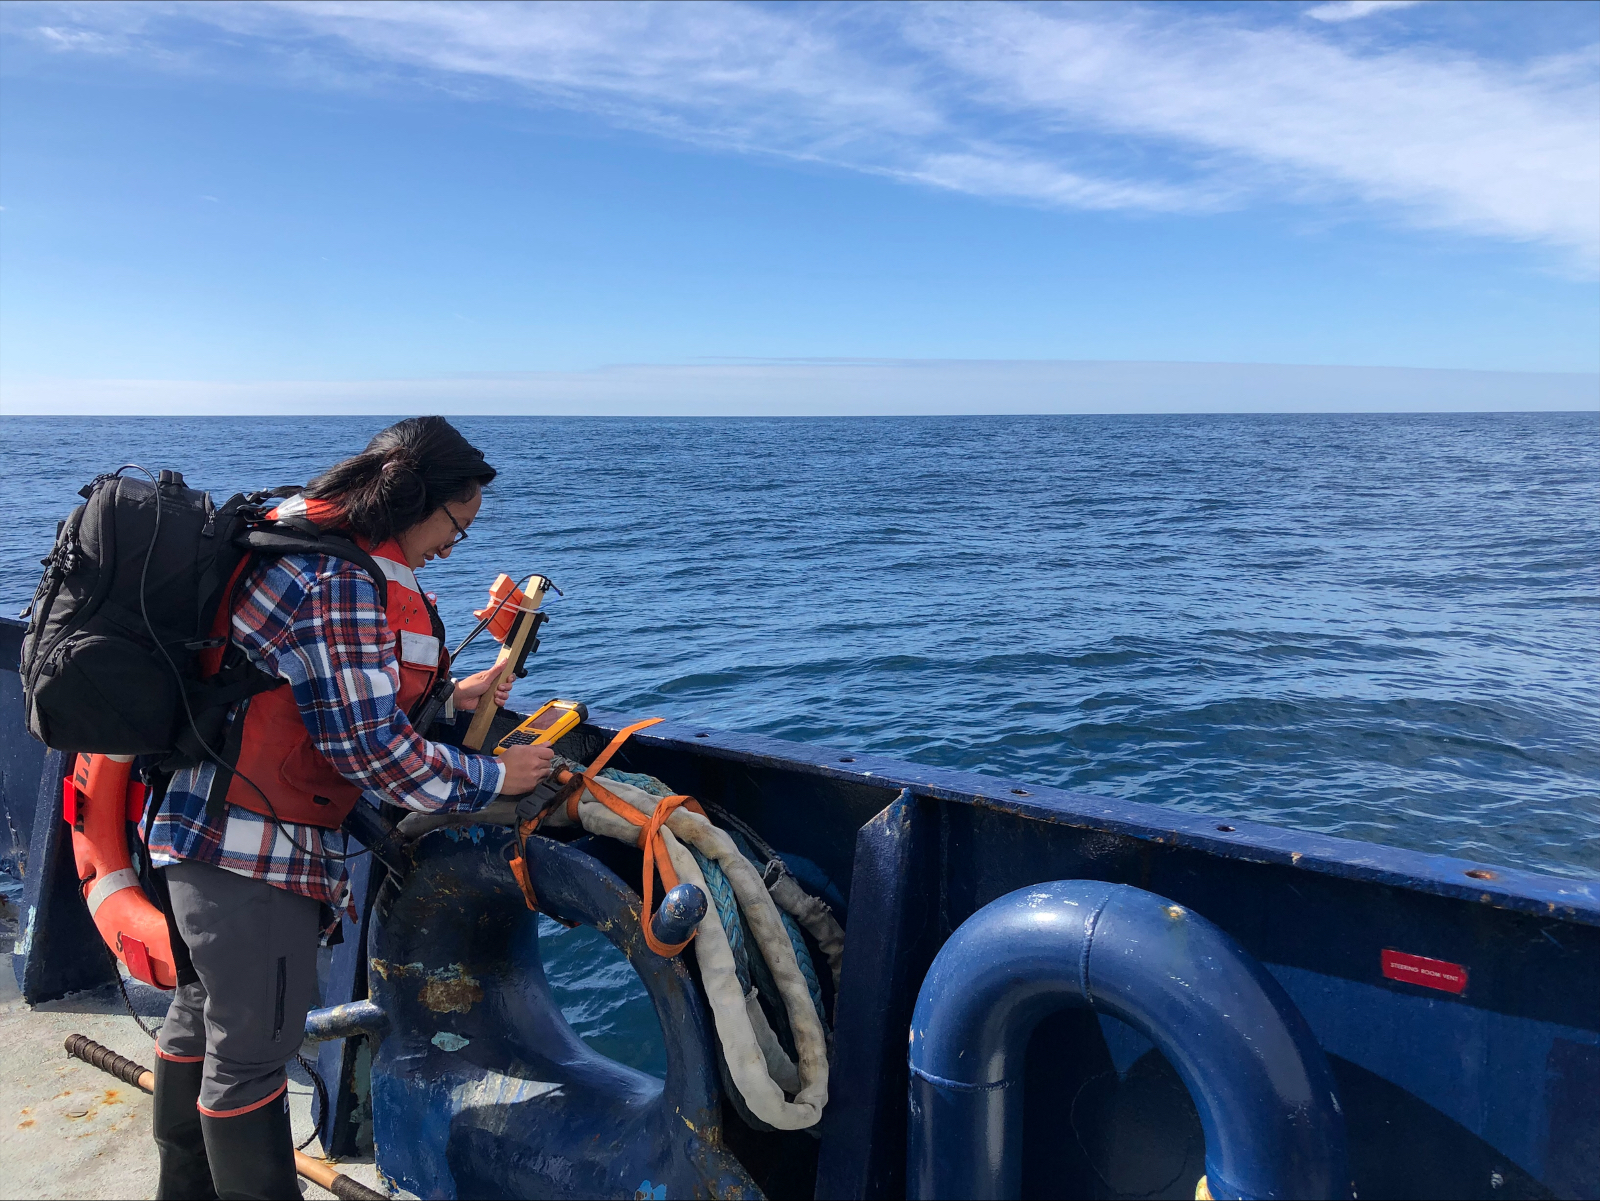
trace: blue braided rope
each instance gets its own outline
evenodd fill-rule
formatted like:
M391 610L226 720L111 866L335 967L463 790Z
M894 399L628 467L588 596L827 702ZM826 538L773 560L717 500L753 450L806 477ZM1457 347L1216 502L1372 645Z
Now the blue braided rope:
M810 952L805 943L799 926L793 916L775 905L795 954L796 962L807 984L809 994L818 1018L824 1029L829 1029L821 997L821 990ZM740 852L761 874L765 866L753 853L746 839L736 830L728 830L728 834ZM775 996L768 999L776 1006L781 1004L781 1000Z
M827 1030L827 1021L822 1000L821 990L809 949L804 942L799 925L794 917L780 908L778 912L795 953L797 964L805 979L814 1008L823 1027Z
M614 768L605 768L600 774L601 779L611 779L640 789L658 797L673 795L663 783L654 777L641 773L627 773Z
M751 984L749 956L744 927L731 884L717 863L691 846L690 850L701 870L715 905L734 958L736 971L743 995L748 995Z

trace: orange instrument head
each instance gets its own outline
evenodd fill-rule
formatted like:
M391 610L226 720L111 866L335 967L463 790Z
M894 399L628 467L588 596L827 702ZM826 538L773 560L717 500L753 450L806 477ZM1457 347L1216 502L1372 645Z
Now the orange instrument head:
M502 573L495 580L490 590L488 602L484 608L474 612L474 616L480 620L494 614L487 627L489 633L503 644L511 632L519 610L535 610L543 597L547 581L542 577L535 576L532 581L535 593L529 598L510 576Z

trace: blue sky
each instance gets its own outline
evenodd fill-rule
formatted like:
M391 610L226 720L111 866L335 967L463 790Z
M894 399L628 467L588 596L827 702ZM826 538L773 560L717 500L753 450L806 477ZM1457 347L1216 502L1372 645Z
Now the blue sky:
M454 380L438 403L472 408L476 378L562 380L618 365L744 371L751 411L761 411L760 372L790 372L789 360L1201 362L1595 373L1600 358L1600 5L1461 3L1414 4L916 5L4 4L0 16L0 403L17 412L130 382L125 405L148 405L152 380L244 389L260 402L276 380L360 385L381 409L385 381Z

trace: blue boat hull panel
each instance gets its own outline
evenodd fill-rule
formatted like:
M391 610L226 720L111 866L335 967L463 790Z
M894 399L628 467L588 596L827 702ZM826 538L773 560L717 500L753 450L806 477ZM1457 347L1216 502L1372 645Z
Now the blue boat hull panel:
M555 913L596 924L632 959L655 1002L672 1064L666 1087L593 1053L566 1027L543 979L536 926L502 860L503 831L438 832L423 839L416 882L382 888L369 929L347 921L323 1003L373 998L392 1010L392 1032L382 1042L358 1035L325 1043L320 1058L334 1096L328 1146L350 1154L372 1129L384 1169L425 1196L730 1195L897 1197L906 1193L907 1030L927 969L956 928L994 899L1045 881L1094 880L1157 892L1217 925L1284 988L1324 1053L1345 1112L1350 1172L1360 1197L1600 1197L1600 883L1526 872L745 735L720 735L668 722L635 735L616 763L728 808L802 866L809 888L827 891L849 921L827 1106L818 1138L759 1134L723 1117L722 1082L692 963L663 964L640 945L637 921L612 920L636 900L636 850L552 845L535 872L541 896ZM1042 1020L1024 1051L1021 1195L1191 1197L1205 1154L1195 1106L1162 1053L1118 1020L1067 1010ZM29 831L22 933L14 960L24 997L35 1003L111 980L109 965L78 896L60 804L61 755L31 757L18 708L4 713L3 801L8 830ZM1385 975L1386 954L1453 964L1460 992ZM585 760L606 743L626 718L597 712L561 749ZM0 634L14 647L21 627L0 620ZM358 906L373 885L357 880Z

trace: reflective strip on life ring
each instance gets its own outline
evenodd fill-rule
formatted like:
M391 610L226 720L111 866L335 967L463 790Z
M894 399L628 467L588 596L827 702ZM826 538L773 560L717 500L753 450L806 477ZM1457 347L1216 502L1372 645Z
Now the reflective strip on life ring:
M97 879L85 899L92 917L97 914L102 904L113 894L126 888L140 888L138 876L132 869L124 868L110 873Z

